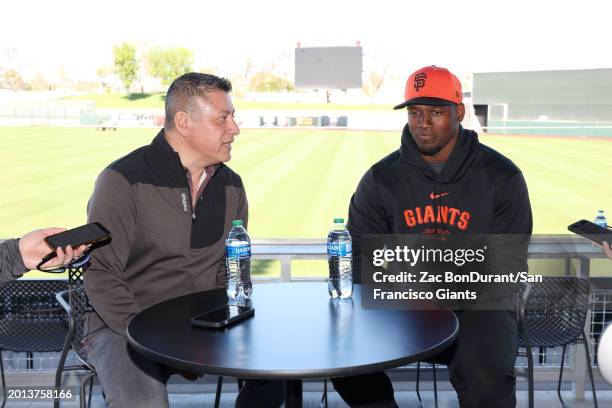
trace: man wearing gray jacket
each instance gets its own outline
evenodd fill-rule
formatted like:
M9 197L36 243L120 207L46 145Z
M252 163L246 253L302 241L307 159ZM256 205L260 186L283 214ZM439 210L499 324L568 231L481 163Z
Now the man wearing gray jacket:
M90 269L85 273L85 289L94 310L85 321L87 336L84 344L88 360L97 370L107 407L168 407L167 380L176 371L147 359L133 351L127 344L126 331L129 321L144 308L164 300L194 292L224 287L226 276L224 259L226 238L231 228L231 220L240 219L247 225L248 211L246 195L240 176L224 164L231 159L232 144L239 133L230 96L231 84L227 79L200 73L188 73L176 79L168 89L165 104L166 117L164 127L148 146L142 147L109 165L98 177L88 208L89 222L100 221L112 234L112 242L93 253ZM188 379L196 378L192 373L180 373ZM267 402L267 406L281 405Z

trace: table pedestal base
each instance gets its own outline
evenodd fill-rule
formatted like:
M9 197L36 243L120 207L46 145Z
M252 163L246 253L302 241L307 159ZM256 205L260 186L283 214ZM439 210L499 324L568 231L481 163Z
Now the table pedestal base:
M286 380L285 408L302 408L302 401L303 403L302 394L302 380Z

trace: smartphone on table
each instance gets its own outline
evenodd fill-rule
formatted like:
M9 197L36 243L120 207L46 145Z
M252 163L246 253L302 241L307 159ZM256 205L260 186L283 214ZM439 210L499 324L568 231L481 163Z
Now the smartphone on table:
M191 325L211 328L224 328L254 315L255 308L249 306L229 305L225 305L221 307L198 315L191 318Z

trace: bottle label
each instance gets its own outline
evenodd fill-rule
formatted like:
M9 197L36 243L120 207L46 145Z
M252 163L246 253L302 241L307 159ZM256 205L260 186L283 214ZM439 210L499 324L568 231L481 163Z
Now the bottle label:
M342 243L327 243L327 251L329 256L345 256L352 255L352 242L344 242Z
M226 253L228 258L233 258L238 257L242 258L251 256L251 249L249 245L243 245L239 246L226 246Z

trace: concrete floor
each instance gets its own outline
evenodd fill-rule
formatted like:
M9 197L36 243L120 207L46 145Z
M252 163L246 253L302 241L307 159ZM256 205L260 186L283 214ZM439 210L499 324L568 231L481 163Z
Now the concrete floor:
M213 407L215 388L212 382L200 384L170 384L170 407L175 408L192 408ZM400 407L419 407L418 400L415 392L413 382L394 382L396 400ZM304 383L304 408L319 408L323 386L321 381ZM554 389L536 392L535 407L557 408L561 406L553 386L549 384L545 387ZM447 390L447 386L442 381L439 385L443 391L438 391L439 408L459 408L455 392L451 390ZM227 382L224 386L221 402L221 408L232 408L237 396L235 383ZM562 394L568 407L574 408L593 407L590 390L586 394L587 399L583 401L575 401L572 390L566 390ZM612 408L612 390L608 385L602 384L601 390L597 392L599 407L604 408ZM27 402L9 402L5 407L24 408L47 408L51 406L49 402ZM433 392L431 388L431 383L423 383L421 394L426 408L434 408ZM523 382L519 382L517 394L517 408L528 407L527 392ZM328 408L347 408L346 404L333 391L328 394ZM94 397L92 401L92 408L104 408L104 404L98 387L94 386ZM61 408L73 408L78 407L78 401L62 402Z

